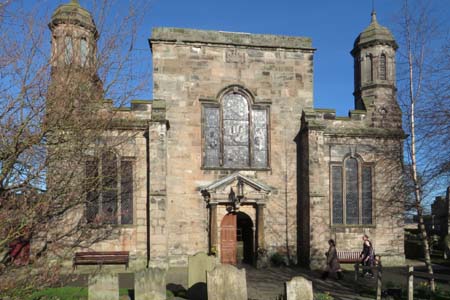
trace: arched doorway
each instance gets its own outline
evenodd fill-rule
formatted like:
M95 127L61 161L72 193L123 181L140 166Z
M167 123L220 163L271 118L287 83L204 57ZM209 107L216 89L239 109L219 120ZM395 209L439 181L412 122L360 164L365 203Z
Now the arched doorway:
M253 264L254 254L254 239L253 226L253 222L250 217L246 214L242 212L238 212L237 215L237 261L246 263Z
M253 222L249 216L241 211L236 213L230 213L224 216L221 223L221 236L220 240L221 252L221 264L234 264L243 262L246 263L253 264L254 254Z

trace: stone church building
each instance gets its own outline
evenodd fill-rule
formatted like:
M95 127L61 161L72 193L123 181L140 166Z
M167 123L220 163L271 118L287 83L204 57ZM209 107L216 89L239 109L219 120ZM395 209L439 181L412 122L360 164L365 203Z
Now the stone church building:
M129 140L99 161L86 160L86 173L101 172L112 162L117 185L116 194L99 193L95 200L89 199L83 213L88 221L99 215L108 216L117 227L119 235L98 243L89 250L102 251L129 251L132 260L131 268L138 269L147 263L175 268L187 266L188 256L202 251L216 256L218 262L234 264L244 262L256 265L278 253L288 263L299 263L315 268L323 266L328 239L334 238L340 251L361 251L363 234L369 235L384 264L400 264L404 262L403 201L398 185L402 172L403 134L401 114L396 97L396 42L388 29L380 25L373 12L370 24L355 40L350 54L354 57L354 108L347 117L338 117L333 109L314 109L313 78L314 47L310 38L172 28L154 28L149 42L153 64L153 101L132 101L127 108L115 108L111 101L103 101L102 110L114 112L114 121L103 135L111 137L120 134L129 135ZM75 1L56 8L49 25L52 33L53 72L75 65L82 71L94 60L98 35L92 15ZM101 88L98 79L90 77L92 87Z

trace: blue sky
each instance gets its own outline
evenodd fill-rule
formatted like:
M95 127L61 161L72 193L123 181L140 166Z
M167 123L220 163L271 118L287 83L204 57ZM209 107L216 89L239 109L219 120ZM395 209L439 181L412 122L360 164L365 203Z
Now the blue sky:
M316 108L335 108L338 115L348 115L348 110L353 109L353 63L350 51L357 35L369 25L372 8L372 0L260 0L256 1L230 0L223 1L211 0L150 0L148 4L148 8L144 13L144 18L138 32L135 46L139 59L149 60L147 62L137 61L136 65L151 67L151 55L148 44L152 28L161 26L226 31L311 37L316 51L314 61L314 102ZM403 1L399 0L374 0L379 23L393 30ZM450 15L449 0L427 0L443 16ZM111 20L125 11L128 1L116 0L113 5L111 13ZM150 83L138 97L152 99L152 84ZM52 9L70 0L58 1L43 1ZM81 5L90 9L94 6L92 0L79 0ZM418 0L410 0L413 4Z
M319 1L280 0L240 1L235 0L219 1L212 1L196 0L192 1L178 0L156 0L151 7L148 20L148 27L164 26L183 27L201 29L256 33L262 33L295 36L305 36L313 38L313 46L317 49L314 60L314 89L315 107L326 108L336 108L338 115L346 115L349 109L353 109L353 61L349 52L357 35L370 24L370 15L373 3L369 0L347 1L325 0ZM393 13L400 8L400 1L386 0L378 0L376 8L380 23L387 24Z

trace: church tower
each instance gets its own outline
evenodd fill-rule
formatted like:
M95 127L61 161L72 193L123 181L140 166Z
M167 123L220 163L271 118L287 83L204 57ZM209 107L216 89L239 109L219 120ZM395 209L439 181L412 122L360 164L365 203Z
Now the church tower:
M71 0L70 2L59 6L53 13L49 26L52 36L51 43L52 47L51 51L51 83L49 89L49 94L47 106L49 111L56 107L65 108L65 111L77 114L77 112L88 111L92 108L92 104L101 104L103 96L102 83L97 74L98 63L96 59L97 43L99 36L96 26L91 15L86 9L82 8L77 0Z
M371 23L356 39L354 43L354 47L351 53L354 58L354 87L355 109L368 111L368 115L371 119L371 126L376 127L380 127L401 128L401 112L396 99L396 68L395 57L398 46L394 38L389 29L380 25L377 21L375 10L371 15Z

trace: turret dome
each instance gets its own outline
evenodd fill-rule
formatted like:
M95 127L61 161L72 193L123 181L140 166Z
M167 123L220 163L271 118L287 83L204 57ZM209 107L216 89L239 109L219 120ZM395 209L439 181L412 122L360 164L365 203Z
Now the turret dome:
M70 2L59 6L54 12L50 21L49 26L51 28L57 25L62 24L72 24L81 26L95 32L95 36L99 35L98 34L96 28L95 23L90 12L82 7L77 0L71 0Z
M352 52L356 51L356 49L364 48L370 46L377 44L386 44L392 46L395 51L398 47L392 34L389 29L380 25L377 21L376 17L376 13L374 10L371 15L371 22L369 26L361 33L359 35L356 39L354 43L354 48Z

